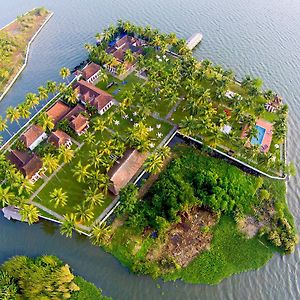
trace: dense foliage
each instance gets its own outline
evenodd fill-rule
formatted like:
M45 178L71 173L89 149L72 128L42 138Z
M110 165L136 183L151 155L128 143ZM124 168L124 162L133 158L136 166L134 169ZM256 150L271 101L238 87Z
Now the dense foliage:
M101 295L101 290L97 289L93 284L86 282L83 278L74 276L70 270L69 266L53 256L44 256L33 259L23 256L16 256L5 262L0 268L0 299L6 300L23 299L33 300L44 299L54 299L52 300L69 299L79 300L88 299L109 299Z

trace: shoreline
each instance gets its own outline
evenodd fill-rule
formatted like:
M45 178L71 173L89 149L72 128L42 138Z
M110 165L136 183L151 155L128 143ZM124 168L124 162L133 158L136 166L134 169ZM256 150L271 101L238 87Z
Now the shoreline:
M54 14L54 12L50 12L49 10L49 14L48 16L36 32L32 37L28 43L26 48L26 52L24 62L23 64L17 73L7 84L8 84L5 88L3 92L0 96L0 101L2 101L13 85L24 70L27 65L30 49L32 43L40 32L48 22ZM0 30L2 30L16 21L18 19L14 19L13 21L6 25L2 28ZM29 11L24 14L25 15L26 15L30 12ZM33 10L36 9L35 7Z

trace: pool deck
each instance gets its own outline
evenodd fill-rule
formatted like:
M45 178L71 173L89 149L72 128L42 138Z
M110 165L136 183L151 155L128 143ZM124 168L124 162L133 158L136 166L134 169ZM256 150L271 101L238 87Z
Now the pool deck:
M269 151L272 140L273 128L272 124L264 120L260 119L259 118L256 122L256 125L261 127L265 129L266 130L264 136L262 140L261 147L261 151L265 153L266 153ZM242 139L246 138L249 127L250 126L246 125L243 130L241 136ZM250 146L251 145L249 139L246 145L246 146Z

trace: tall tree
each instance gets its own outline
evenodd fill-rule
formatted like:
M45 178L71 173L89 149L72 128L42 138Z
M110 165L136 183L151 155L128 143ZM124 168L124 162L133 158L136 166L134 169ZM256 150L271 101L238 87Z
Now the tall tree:
M54 127L55 126L51 117L45 112L43 112L39 117L37 123L42 127L44 131L51 131Z
M67 237L71 238L73 234L73 230L77 229L76 228L76 214L72 213L64 215L64 220L61 225L60 228L60 232Z
M105 222L103 222L99 224L95 224L92 229L90 239L93 245L98 245L98 246L107 244L111 234L111 228L108 226L107 226Z
M30 225L38 221L39 219L39 213L37 208L32 204L23 204L20 209L20 213L22 220L23 221L27 221L29 225Z
M55 208L59 207L63 207L66 206L68 198L68 197L66 193L67 192L63 192L62 188L55 188L50 194L50 201L53 202L54 202L54 206Z

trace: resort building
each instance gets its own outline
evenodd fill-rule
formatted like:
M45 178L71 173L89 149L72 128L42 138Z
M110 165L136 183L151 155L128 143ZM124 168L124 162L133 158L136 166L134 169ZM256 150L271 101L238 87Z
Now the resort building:
M31 154L17 150L12 150L8 155L7 157L10 162L15 165L18 170L23 174L25 178L29 179L33 182L35 182L40 177L39 173L43 165L42 160L35 154Z
M53 145L57 148L61 147L63 145L67 147L67 148L71 147L72 143L72 139L71 138L68 134L61 130L57 130L53 132L52 132L49 137L48 140L49 143Z
M86 117L81 114L79 114L79 115L75 117L76 116L72 117L72 118L70 122L70 127L74 130L76 134L80 136L80 135L85 134L89 127L89 122L87 117Z
M92 63L86 66L80 73L83 79L88 82L90 83L94 83L94 81L98 79L101 73L101 69L100 65L97 64L92 62Z
M108 175L110 179L111 183L109 189L114 195L118 195L121 189L127 185L131 179L135 176L138 171L143 165L147 157L147 155L138 151L134 149L128 149L120 160L117 160L113 167L108 171Z
M71 109L68 105L63 102L59 100L49 109L46 111L47 115L51 118L55 126L56 125L71 111Z
M108 93L96 87L90 83L86 82L87 81L80 80L74 85L74 89L77 93L77 96L80 101L85 105L88 103L92 106L96 108L99 114L102 115L113 105L113 97Z
M27 131L23 133L20 137L20 139L28 149L32 150L40 144L41 142L47 138L47 135L40 126L36 125L31 125Z
M126 35L116 41L117 42L106 50L107 53L112 55L115 59L115 60L114 64L106 64L105 67L108 71L114 74L117 74L117 66L120 64L124 64L124 72L128 72L131 71L134 67L136 63L137 59L137 57L143 53L143 47L145 44L143 41L137 38ZM125 54L127 50L131 51L135 58L132 62L129 62L125 61Z

